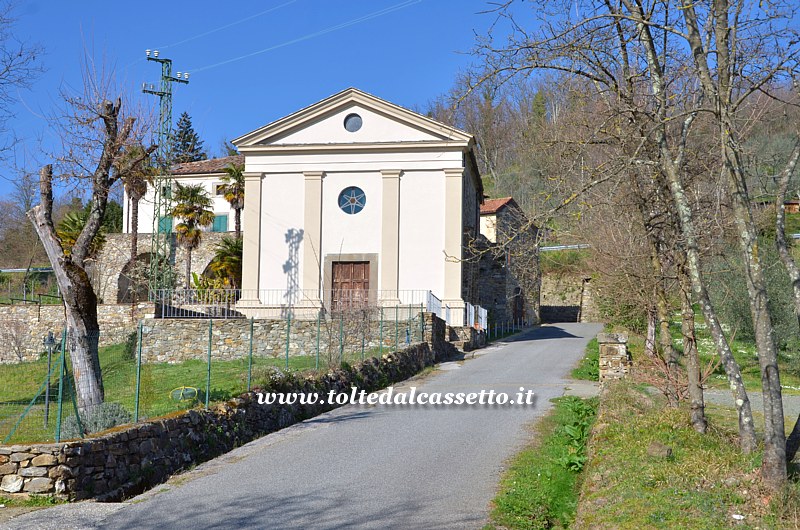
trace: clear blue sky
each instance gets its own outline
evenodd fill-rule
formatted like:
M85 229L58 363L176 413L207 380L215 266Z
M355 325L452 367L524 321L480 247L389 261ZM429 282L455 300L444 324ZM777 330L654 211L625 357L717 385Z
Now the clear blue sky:
M458 71L474 62L469 53L477 34L484 34L496 16L479 13L492 7L486 0L283 0L226 2L205 0L197 1L124 2L104 0L44 1L26 0L17 3L15 32L20 40L43 45L45 74L36 80L33 90L20 92L21 103L9 127L26 141L27 154L18 152L17 164L37 167L37 138L50 145L54 139L43 116L53 111L63 86L80 86L80 66L84 51L114 67L119 86L154 106L156 97L140 95L142 81L157 82L160 71L156 63L145 61L145 48L156 49L173 61L174 71L190 71L190 84L175 86L174 117L187 110L207 147L216 155L221 138L234 138L352 85L405 107L421 107L450 88ZM8 191L11 172L4 168L0 173L0 192Z

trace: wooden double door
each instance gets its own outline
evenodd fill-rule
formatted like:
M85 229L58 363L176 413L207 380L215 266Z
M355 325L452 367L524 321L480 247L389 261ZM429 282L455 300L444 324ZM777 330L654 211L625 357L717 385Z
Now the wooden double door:
M342 261L332 263L332 278L331 311L339 311L354 308L362 308L368 305L369 301L370 277L370 261Z

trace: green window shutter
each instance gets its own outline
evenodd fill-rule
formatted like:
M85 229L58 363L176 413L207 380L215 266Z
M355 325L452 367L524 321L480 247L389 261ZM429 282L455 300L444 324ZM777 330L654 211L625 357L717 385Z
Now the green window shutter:
M173 220L171 216L164 216L159 219L158 233L171 233L173 226Z
M228 215L216 215L213 222L212 229L213 232L228 232Z

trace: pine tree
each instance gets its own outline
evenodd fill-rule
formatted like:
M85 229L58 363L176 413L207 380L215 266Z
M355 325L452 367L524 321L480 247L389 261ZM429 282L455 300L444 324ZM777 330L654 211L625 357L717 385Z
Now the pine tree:
M203 147L203 142L197 133L193 128L191 118L187 112L183 112L178 119L175 131L172 140L172 161L175 163L181 163L198 161L208 159Z

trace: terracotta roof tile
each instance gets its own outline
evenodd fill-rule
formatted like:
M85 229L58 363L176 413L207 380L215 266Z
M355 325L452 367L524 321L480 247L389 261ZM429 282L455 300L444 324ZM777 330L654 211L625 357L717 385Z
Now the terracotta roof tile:
M176 164L173 168L173 175L180 175L214 173L221 173L225 167L231 164L244 164L244 155L235 155L226 157L210 159L206 160Z
M500 209L512 203L516 205L516 203L512 197L507 197L503 198L491 199L486 199L480 207L480 213L481 215L497 213Z

